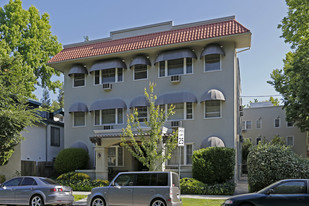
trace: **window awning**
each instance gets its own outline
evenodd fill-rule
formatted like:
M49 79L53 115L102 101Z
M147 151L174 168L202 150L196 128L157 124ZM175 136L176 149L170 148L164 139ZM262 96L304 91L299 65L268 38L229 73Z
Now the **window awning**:
M116 109L121 108L125 109L127 108L126 104L123 100L119 99L110 99L106 100L98 100L93 103L90 107L90 111L99 110L112 109Z
M197 101L197 99L195 95L189 92L179 92L177 93L172 93L166 94L159 96L155 103L157 105L170 104L181 103L188 102L192 102L196 103Z
M195 53L192 50L188 49L178 49L180 50L175 50L167 51L163 52L156 58L155 63L157 63L161 61L177 59L182 58L197 58Z
M207 46L206 47L201 54L201 57L213 54L216 54L225 55L225 54L224 50L218 45L216 44L212 44Z
M98 62L93 65L90 70L90 72L102 70L116 68L121 68L125 69L127 68L125 63L122 60L118 59L110 59L112 60L107 60Z
M213 89L209 90L210 91L204 93L201 99L201 102L206 101L216 100L225 101L225 97L221 91L214 89Z
M80 102L76 102L74 103L70 106L69 110L70 114L72 112L88 112L88 108L86 104Z
M130 108L134 107L143 106L149 106L149 102L148 102L146 97L144 96L139 96L135 98L131 101L130 106Z
M71 69L70 69L68 74L69 76L73 74L88 74L88 73L87 69L82 65L78 64L77 65L73 65Z
M202 141L201 146L200 148L215 147L225 147L225 145L222 139L218 137L214 136L206 138Z
M149 65L149 66L151 65L150 61L147 57L140 55L138 56L136 56L132 61L130 64L130 67L137 65Z

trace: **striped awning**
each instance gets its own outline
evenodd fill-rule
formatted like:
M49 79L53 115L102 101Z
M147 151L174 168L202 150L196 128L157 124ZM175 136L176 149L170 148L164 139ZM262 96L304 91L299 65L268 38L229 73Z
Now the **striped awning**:
M150 61L147 57L140 55L138 56L136 56L132 61L130 64L130 69L132 66L139 65L149 65L150 67L151 63Z
M144 96L139 96L135 98L131 101L130 106L130 108L134 107L143 106L149 106L149 102L148 102L146 97Z
M111 60L107 60L101 61L96 63L91 67L90 72L102 70L116 68L121 68L125 69L127 68L126 65L122 60L118 59L109 59Z
M70 114L72 112L88 112L88 108L86 104L80 102L76 102L74 103L70 106L69 110Z
M188 49L180 49L178 50L174 50L162 52L156 59L155 62L156 63L167 60L171 60L183 58L197 58L195 53L192 50Z
M216 89L213 89L209 90L210 91L204 93L201 99L201 102L205 101L209 101L216 100L225 101L225 97L222 92Z
M216 44L212 44L207 46L206 47L201 54L201 57L213 54L216 54L225 55L225 54L224 50L218 45Z
M196 103L197 101L197 99L195 95L189 92L179 92L177 93L172 93L164 94L158 97L155 103L157 105L170 104L181 103L188 102L192 102Z
M98 100L93 103L90 107L90 111L100 110L111 109L116 109L121 108L126 109L127 107L125 102L121 99L108 99L106 100Z
M86 68L82 65L78 64L74 65L73 65L69 71L68 75L71 76L69 75L76 74L88 74L88 72Z

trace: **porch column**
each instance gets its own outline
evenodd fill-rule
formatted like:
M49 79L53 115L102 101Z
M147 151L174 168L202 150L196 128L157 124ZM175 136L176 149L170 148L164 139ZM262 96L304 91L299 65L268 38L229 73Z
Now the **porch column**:
M95 172L97 180L98 179L103 179L107 180L108 178L108 148L98 146L95 148L96 158L96 168Z

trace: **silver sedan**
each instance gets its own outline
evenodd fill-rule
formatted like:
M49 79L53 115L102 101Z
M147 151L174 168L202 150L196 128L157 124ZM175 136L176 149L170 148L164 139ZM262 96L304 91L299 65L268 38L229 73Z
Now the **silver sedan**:
M9 205L9 204L16 205L44 206L44 205L66 205L73 204L74 198L72 194L72 188L65 186L61 186L51 179L40 177L24 176L26 177L17 177L7 181L0 185L0 204Z

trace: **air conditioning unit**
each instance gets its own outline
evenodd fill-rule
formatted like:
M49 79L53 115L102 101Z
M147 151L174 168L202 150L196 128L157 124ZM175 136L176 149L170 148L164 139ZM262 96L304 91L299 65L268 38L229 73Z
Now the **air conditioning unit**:
M104 125L103 128L103 130L109 130L113 129L113 125Z
M182 121L171 121L171 127L174 128L182 127Z
M179 75L175 75L171 76L171 82L174 83L179 83L181 79L181 76Z
M106 90L111 90L112 88L112 84L108 83L104 83L103 85L103 89Z

